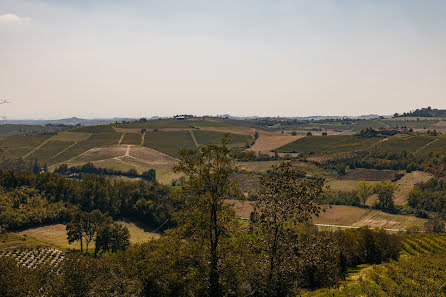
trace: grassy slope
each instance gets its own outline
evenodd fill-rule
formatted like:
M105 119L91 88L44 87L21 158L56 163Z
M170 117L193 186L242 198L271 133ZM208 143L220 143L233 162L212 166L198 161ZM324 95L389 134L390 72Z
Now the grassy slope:
M81 248L79 243L68 244L65 225L61 224L55 224L42 227L28 229L17 234L11 238L18 237L25 235L28 239L23 243L28 245L23 247L33 247L37 245L55 247L59 249L64 250L75 248ZM120 223L129 228L130 234L130 239L131 243L143 242L154 238L158 238L159 234L147 232L133 223L120 221ZM4 247L11 247L15 245L22 247L21 241L21 240L12 241L8 244L4 242ZM89 248L94 249L94 243L92 243Z
M396 135L396 136L391 137L386 141L381 142L377 145L377 149L381 151L392 152L400 152L404 151L411 152L415 152L419 149L423 147L434 140L433 137L421 135L419 136Z
M31 155L27 157L30 159L36 159L43 162L46 162L60 152L67 148L71 145L75 143L74 142L64 141L54 141L50 140L42 146L36 151L31 154Z

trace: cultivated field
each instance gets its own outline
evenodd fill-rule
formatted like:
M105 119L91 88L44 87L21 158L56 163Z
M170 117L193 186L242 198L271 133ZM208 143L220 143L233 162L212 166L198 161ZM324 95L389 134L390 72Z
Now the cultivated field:
M295 136L287 134L282 134L279 132L270 132L258 131L259 136L255 143L249 150L258 153L260 152L265 154L269 153L277 148L281 147L298 139L304 137L301 135L297 135Z
M368 149L379 141L379 138L363 138L352 135L340 135L338 136L314 136L304 137L277 149L278 152L317 153L325 153L348 152Z

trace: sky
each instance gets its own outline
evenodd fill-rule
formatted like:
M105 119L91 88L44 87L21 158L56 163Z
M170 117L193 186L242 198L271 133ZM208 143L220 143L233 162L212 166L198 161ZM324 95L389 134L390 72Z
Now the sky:
M446 109L446 1L442 0L235 0L95 0L0 0L0 98L11 102L0 106L0 114L12 119L52 119L76 116L86 118L169 116L179 114L209 115L228 114L240 116L283 116L391 114L428 106Z

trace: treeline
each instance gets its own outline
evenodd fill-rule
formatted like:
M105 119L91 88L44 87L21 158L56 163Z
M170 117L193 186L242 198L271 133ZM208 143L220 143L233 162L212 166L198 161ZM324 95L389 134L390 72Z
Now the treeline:
M345 168L348 167L351 169L360 168L384 170L382 169L399 170L404 170L408 172L416 171L417 170L429 172L437 176L446 176L446 152L435 153L431 153L426 156L422 156L404 151L400 152L394 152L374 151L372 152L359 152L342 159L332 160L327 161L320 165L325 168L335 170L341 174L345 173Z
M47 224L63 222L70 218L70 209L63 201L55 202L50 201L37 190L28 186L21 186L8 191L2 190L0 197L0 225L10 230L25 228Z
M19 171L11 169L0 170L0 185L3 189L3 194L0 200L1 206L0 225L8 225L10 229L25 228L46 223L66 221L66 210L74 206L83 211L89 212L95 210L110 214L113 218L128 217L138 220L150 226L157 227L170 218L175 205L169 188L155 182L114 180L101 175L87 174L81 179L71 179L51 173L34 174L28 171Z
M120 250L127 250L130 245L130 234L128 228L113 221L111 217L104 214L97 210L94 210L88 213L77 211L73 214L71 220L66 226L68 243L79 242L80 244L80 251L83 252L83 244L86 243L86 251L88 254L89 245L93 242L95 243L94 256L98 256L98 254L110 252L114 253Z
M355 187L355 189L351 191L326 191L318 200L320 204L339 205L344 205L368 207L367 201L370 196L374 194L377 194L377 199L373 205L374 208L387 212L393 213L397 213L401 212L401 208L397 207L394 202L394 194L396 187L394 183L390 181L385 181L376 185L374 185L366 181L360 181Z
M93 163L89 162L85 164L80 166L74 166L70 167L66 164L61 165L60 167L56 168L54 172L58 174L67 175L73 175L81 177L86 174L92 174L114 176L125 176L131 178L140 178L147 181L152 181L156 180L156 173L155 169L150 169L140 174L134 169L130 169L127 171L115 170L117 169L100 168L96 167Z
M425 182L417 184L412 190L409 194L408 200L408 204L412 207L418 209L435 212L441 213L444 218L446 218L446 180L439 178L432 178Z
M407 113L405 112L402 114L395 113L394 117L446 117L446 110L432 109L431 107L426 107L428 108L415 109L417 110L409 112Z

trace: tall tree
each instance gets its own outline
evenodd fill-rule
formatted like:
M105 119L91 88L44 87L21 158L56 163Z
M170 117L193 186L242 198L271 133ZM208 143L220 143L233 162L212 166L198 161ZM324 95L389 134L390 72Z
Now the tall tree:
M370 183L366 181L361 181L356 185L355 190L362 205L365 206L367 201L367 198L372 194L373 190L373 185Z
M234 213L230 206L224 202L224 199L240 197L241 193L237 181L230 177L241 170L235 165L235 160L231 155L231 150L227 147L229 137L225 136L220 145L203 145L196 151L182 151L180 161L174 171L184 173L190 177L182 188L180 195L184 200L184 205L176 216L178 227L175 233L192 244L196 244L204 247L207 260L207 270L209 281L208 295L213 296L221 296L221 290L220 279L223 241L228 240L231 224L235 218Z
M67 233L67 237L69 244L78 241L80 242L80 248L82 253L83 251L83 241L82 218L82 212L75 212L70 222L67 224L66 229Z
M296 224L309 221L313 215L317 215L320 210L320 206L316 202L318 197L322 192L323 180L319 179L313 180L306 178L305 173L297 170L289 163L282 162L282 163L273 167L271 173L267 176L263 177L260 182L260 189L258 193L258 199L255 205L255 211L257 215L258 228L264 239L264 247L267 257L266 262L268 263L266 284L267 296L278 296L287 295L287 289L293 286L288 283L295 281L292 275L292 270L296 268L297 264L292 262L295 260L298 238L298 233L296 229Z
M393 183L389 181L385 181L380 184L376 186L376 191L378 195L378 208L385 210L393 210L394 208L394 199L393 194L394 196L395 187L394 183Z

